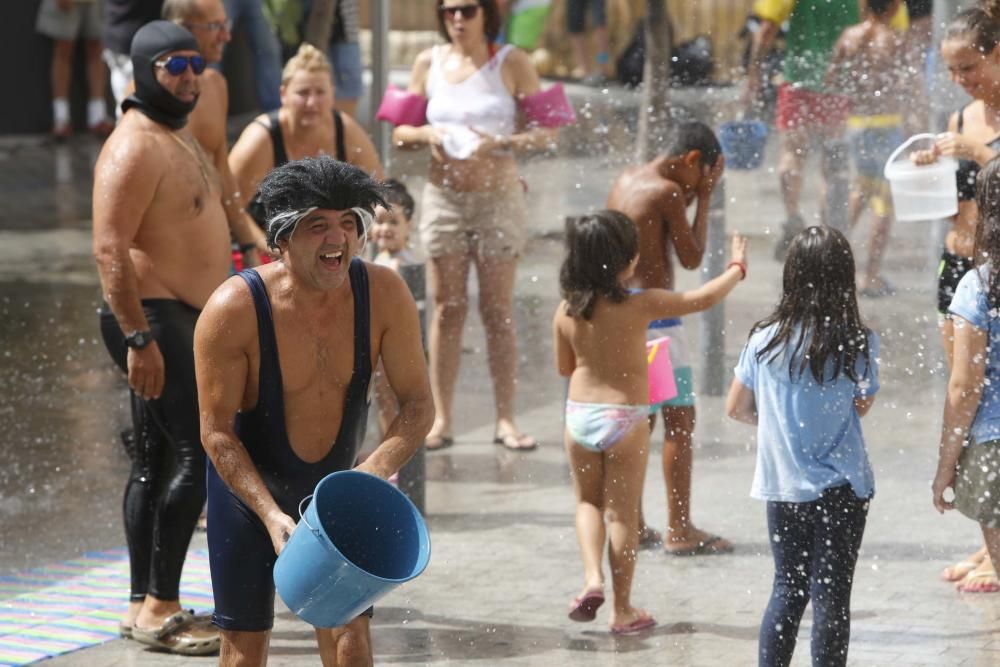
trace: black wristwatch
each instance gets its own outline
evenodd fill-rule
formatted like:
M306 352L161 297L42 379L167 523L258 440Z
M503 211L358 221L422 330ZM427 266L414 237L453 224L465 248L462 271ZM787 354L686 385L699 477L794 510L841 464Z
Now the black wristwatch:
M127 347L135 349L142 349L148 346L153 340L152 332L148 330L146 331L134 331L125 337L125 343Z

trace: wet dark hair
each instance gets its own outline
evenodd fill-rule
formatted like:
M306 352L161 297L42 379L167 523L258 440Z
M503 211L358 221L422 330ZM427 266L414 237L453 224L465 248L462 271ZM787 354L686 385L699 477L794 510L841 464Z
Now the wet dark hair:
M876 16L880 17L885 16L896 0L867 0L867 8Z
M713 130L704 123L696 121L689 121L678 125L669 134L663 154L672 157L682 156L693 150L700 151L700 162L702 166L713 166L721 153L721 146Z
M385 198L393 207L397 206L401 207L406 218L408 219L412 218L415 208L415 202L404 183L395 179L387 179L382 183L384 190Z
M1000 42L1000 0L982 0L978 5L959 13L948 26L943 39L968 38L973 46L983 54L991 53Z
M812 226L798 233L789 246L783 272L783 293L776 310L768 317L752 326L751 333L774 326L774 333L756 355L759 362L773 361L789 350L789 375L791 380L799 379L808 367L816 383L835 382L842 372L854 382L858 382L857 361L863 357L865 361L864 374L868 373L870 362L868 340L869 331L861 319L857 303L855 279L855 263L849 243L842 233L826 226Z
M357 166L336 160L329 156L322 156L288 162L272 170L259 185L258 196L268 222L266 229L268 245L276 249L278 241L287 238L295 227L271 224L277 216L313 207L322 209L345 210L359 207L373 214L376 206L389 207L382 185Z
M602 210L592 214L567 219L565 228L567 253L560 270L559 280L562 297L567 303L567 314L572 317L590 320L597 298L602 296L616 303L623 302L628 293L626 288L618 282L618 277L638 254L638 232L632 220L623 213L611 210Z
M479 5L484 17L484 31L486 38L488 44L493 44L499 35L502 25L501 15L496 0L472 0L474 3ZM439 32L444 39L450 43L451 39L447 31L446 22L443 13L439 10L442 5L442 0L435 0L434 6L437 17Z
M1000 157L995 157L980 170L976 182L976 201L979 218L976 228L974 251L974 261L977 268L988 266L986 274L988 301L991 310L1000 307Z

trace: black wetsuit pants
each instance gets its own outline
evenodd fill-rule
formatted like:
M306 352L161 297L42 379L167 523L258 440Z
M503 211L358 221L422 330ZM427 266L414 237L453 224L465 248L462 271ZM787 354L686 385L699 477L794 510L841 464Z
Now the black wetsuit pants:
M206 495L205 470L206 455L201 444L193 354L193 334L199 311L177 300L163 299L145 299L142 304L154 338L164 358L165 382L160 399L146 401L130 390L132 419L135 433L135 454L123 502L124 520L130 559L132 601L141 601L148 593L161 600L177 600L183 562ZM127 349L122 331L106 304L101 312L101 331L106 346L115 363L127 373Z

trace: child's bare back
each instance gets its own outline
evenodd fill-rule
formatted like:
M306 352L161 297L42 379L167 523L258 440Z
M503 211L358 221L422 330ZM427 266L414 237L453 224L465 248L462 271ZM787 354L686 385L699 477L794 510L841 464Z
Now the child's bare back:
M565 301L561 304L554 323L558 340L564 342L568 353L573 355L574 364L570 381L568 398L581 402L615 404L641 404L647 402L645 345L646 337L645 333L649 322L649 292L630 294L623 303L615 303L604 297L599 299L589 320L568 316Z
M861 23L845 29L835 46L828 80L831 88L851 99L851 111L852 115L867 116L901 113L904 92L905 44L903 35L886 22L871 17Z

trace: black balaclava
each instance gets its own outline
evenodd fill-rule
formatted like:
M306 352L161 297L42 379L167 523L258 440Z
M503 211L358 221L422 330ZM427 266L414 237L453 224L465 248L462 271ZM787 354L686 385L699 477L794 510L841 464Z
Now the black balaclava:
M188 114L194 109L197 99L189 103L183 102L166 89L156 80L153 63L167 53L179 51L198 51L198 45L192 34L181 26L169 21L158 20L146 24L136 32L131 45L131 57L136 92L121 103L123 112L134 107L153 120L175 129L186 126Z

